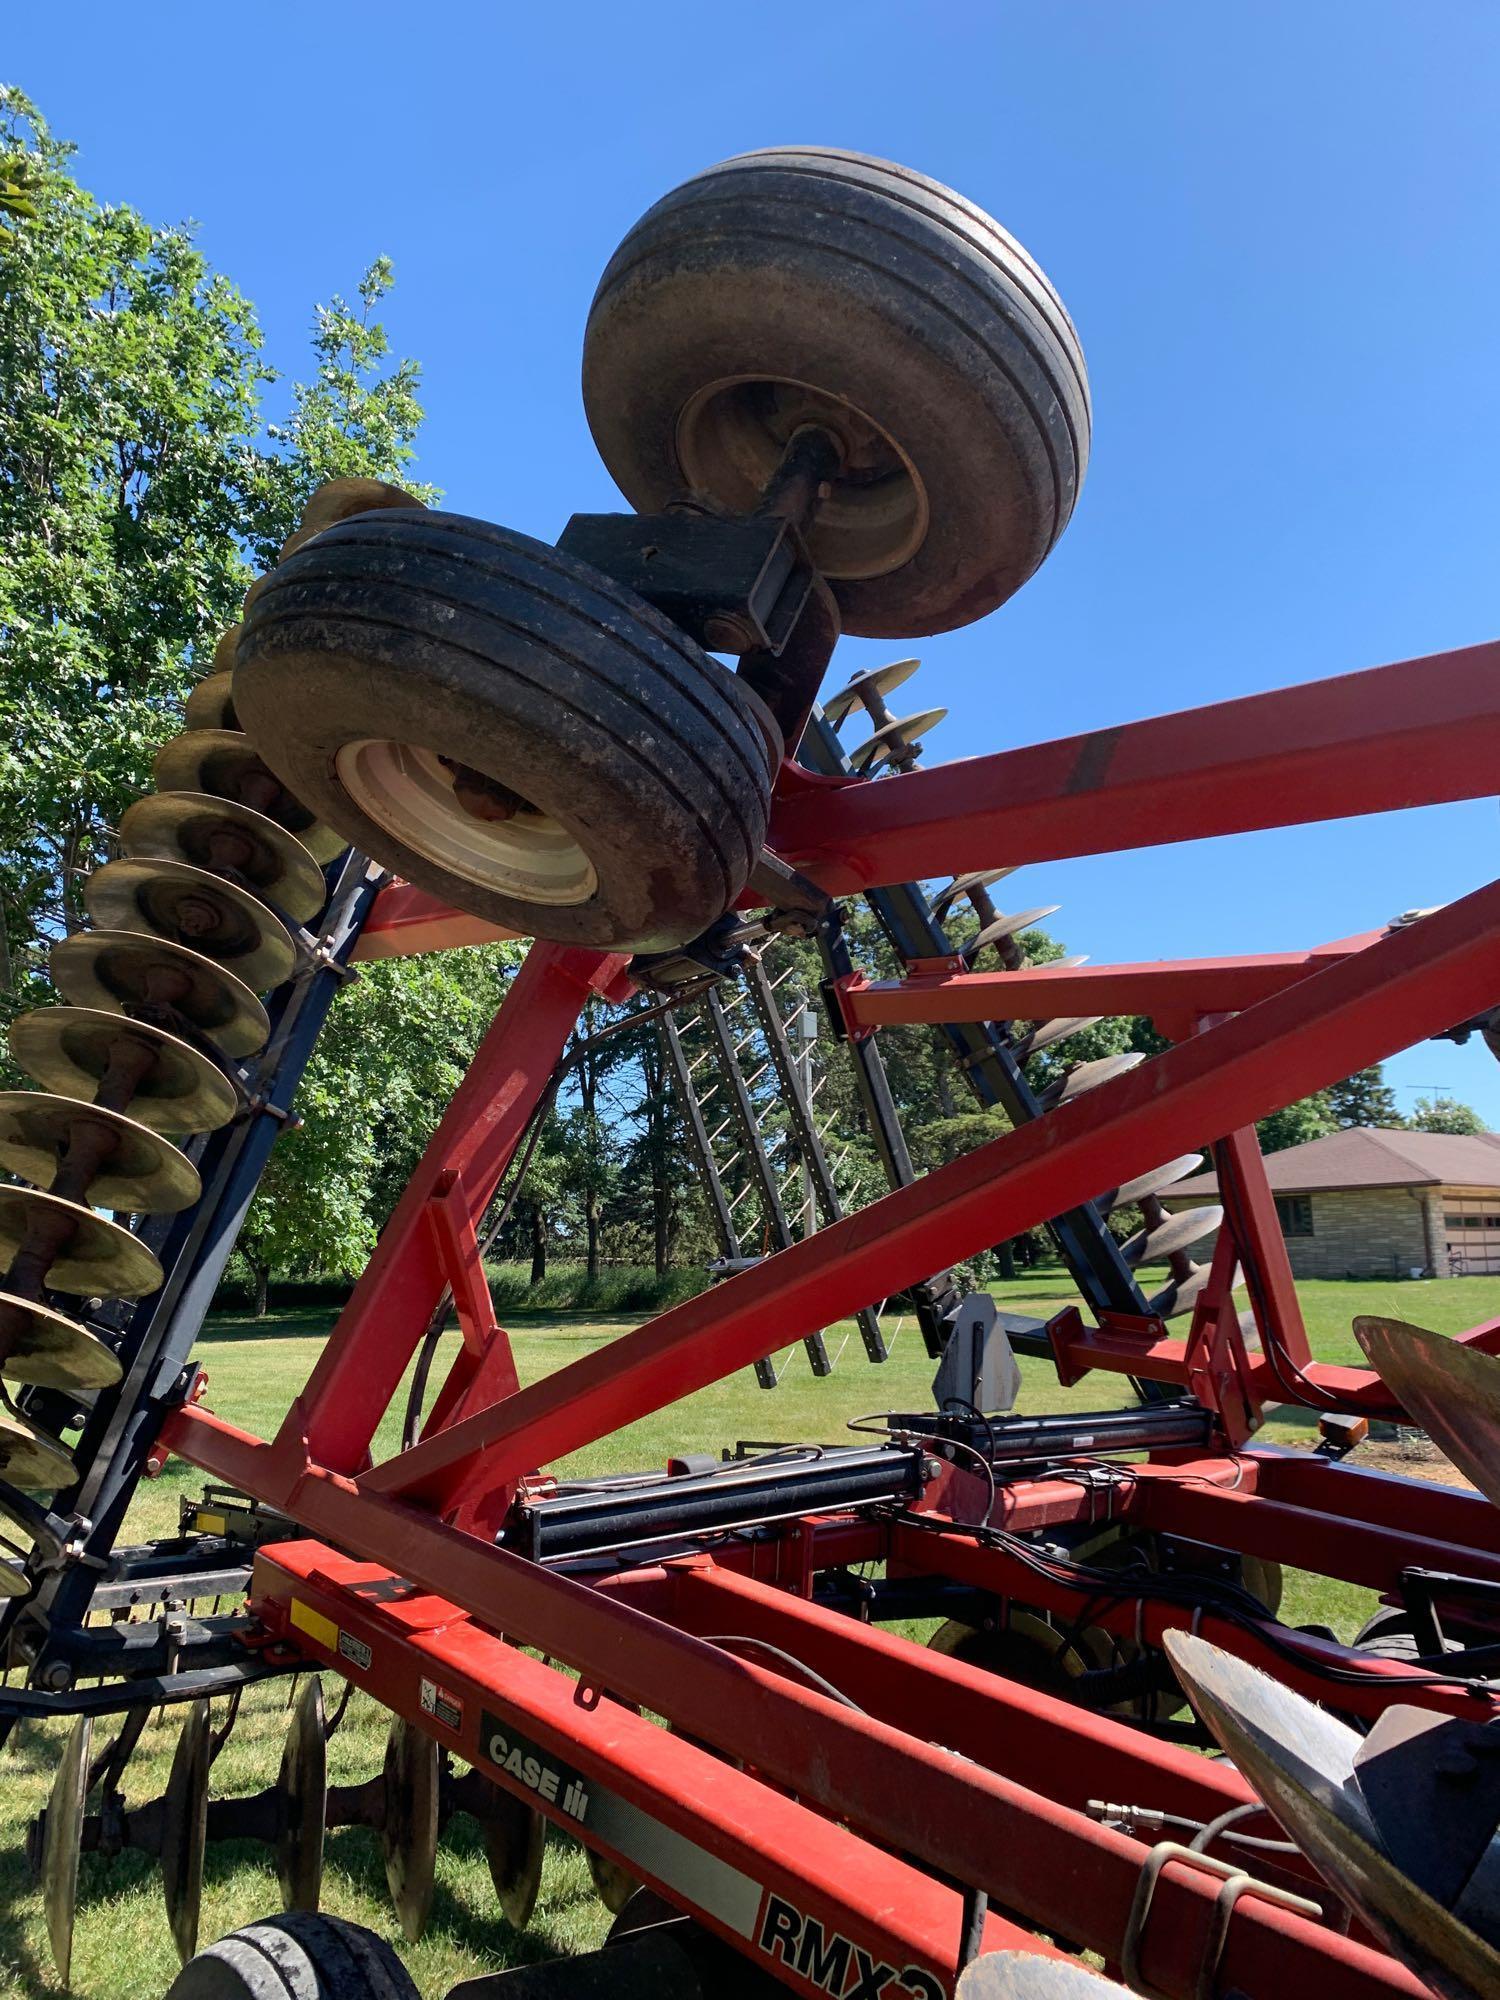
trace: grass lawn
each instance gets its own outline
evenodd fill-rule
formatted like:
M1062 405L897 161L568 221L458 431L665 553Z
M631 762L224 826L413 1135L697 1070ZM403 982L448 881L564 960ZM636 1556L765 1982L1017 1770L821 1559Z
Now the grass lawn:
M870 1369L854 1337L830 1380L814 1381L799 1348L791 1352L779 1391L769 1396L745 1373L577 1454L568 1465L582 1472L661 1464L669 1450L710 1450L739 1438L836 1441L848 1419L873 1410L921 1408L928 1401L932 1367L909 1323L884 1369ZM438 1995L459 1977L594 1945L607 1925L577 1847L554 1835L537 1913L524 1937L513 1933L497 1911L475 1828L461 1819L443 1837L432 1923L424 1940L402 1952L423 1994ZM98 2000L155 2000L176 1971L155 1865L129 1854L109 1863L82 1862L72 1990ZM58 1725L27 1724L12 1738L0 1804L0 1995L54 1994L41 1905L21 1851L26 1823L45 1800L63 1733ZM199 1350L210 1377L208 1403L218 1413L263 1435L272 1432L313 1363L333 1315L326 1311L215 1320ZM1314 1351L1323 1360L1358 1361L1349 1323L1356 1314L1391 1314L1450 1333L1500 1313L1500 1277L1406 1282L1306 1282L1299 1289ZM204 1942L279 1906L269 1851L248 1845L208 1849L201 1936ZM329 1837L323 1906L400 1941L385 1889L378 1842L362 1829L344 1829ZM287 1683L251 1691L214 1775L215 1793L247 1792L274 1781L286 1719ZM512 1312L508 1317L523 1382L538 1378L628 1329L632 1321ZM1291 1622L1322 1620L1348 1637L1369 1612L1369 1593L1294 1573L1282 1614ZM358 1781L380 1767L386 1717L368 1699L356 1696L330 1750L332 1781ZM129 1525L138 1539L175 1530L179 1498L199 1486L202 1476L175 1464L141 1491ZM1112 1402L1108 1377L1063 1392L1045 1363L1024 1360L1021 1408L1036 1412ZM164 1785L178 1724L150 1724L128 1774L127 1795L138 1804ZM1044 1317L1076 1296L1064 1275L1044 1272L997 1287L1006 1307ZM1265 1435L1283 1441L1307 1440L1308 1423L1275 1418ZM394 1448L397 1418L382 1433L383 1447ZM829 1336L834 1351L851 1330L843 1326Z

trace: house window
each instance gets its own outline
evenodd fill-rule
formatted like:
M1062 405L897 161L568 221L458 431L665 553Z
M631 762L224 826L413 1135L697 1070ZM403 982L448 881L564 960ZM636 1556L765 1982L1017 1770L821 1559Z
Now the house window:
M1278 1221L1284 1237L1308 1237L1314 1234L1310 1196L1304 1195L1275 1197L1275 1205Z

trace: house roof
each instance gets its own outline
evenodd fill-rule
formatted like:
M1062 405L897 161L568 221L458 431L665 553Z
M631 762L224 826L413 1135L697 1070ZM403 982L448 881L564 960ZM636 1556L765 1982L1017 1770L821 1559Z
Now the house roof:
M1265 1156L1270 1187L1277 1193L1392 1186L1437 1185L1473 1186L1500 1189L1500 1133L1463 1136L1354 1126ZM1211 1171L1178 1182L1168 1191L1172 1199L1217 1193L1217 1178Z

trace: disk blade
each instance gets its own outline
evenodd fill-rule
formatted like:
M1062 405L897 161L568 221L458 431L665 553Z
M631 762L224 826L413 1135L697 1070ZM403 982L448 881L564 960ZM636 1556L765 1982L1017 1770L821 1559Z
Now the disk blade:
M1500 1507L1500 1359L1415 1325L1394 1319L1361 1316L1354 1319L1353 1333L1374 1368L1412 1418L1490 1501Z

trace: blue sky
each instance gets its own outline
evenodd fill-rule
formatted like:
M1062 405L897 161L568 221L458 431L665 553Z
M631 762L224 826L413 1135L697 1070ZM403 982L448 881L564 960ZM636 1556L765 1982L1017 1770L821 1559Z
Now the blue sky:
M657 195L708 162L762 143L839 143L897 159L949 182L988 208L1037 255L1071 306L1089 361L1095 405L1094 461L1073 525L1040 576L984 624L928 642L912 696L953 708L930 756L970 754L1486 639L1500 631L1495 583L1500 442L1500 12L1485 0L1035 5L790 4L413 8L368 5L81 7L64 35L43 8L7 21L4 69L81 148L80 173L105 198L133 201L155 220L196 217L207 254L257 302L273 361L297 369L313 301L353 285L377 251L393 257L399 282L387 315L398 349L422 360L427 408L421 467L455 506L551 539L573 510L617 504L588 436L577 387L580 337L595 280L618 239ZM1494 801L1028 870L1009 887L1020 905L1059 901L1058 934L1099 961L1305 946L1465 892L1497 872L1500 824ZM1455 1091L1500 1127L1500 1068L1480 1048L1427 1044L1389 1066L1403 1105L1427 1088ZM903 649L846 641L836 676Z

